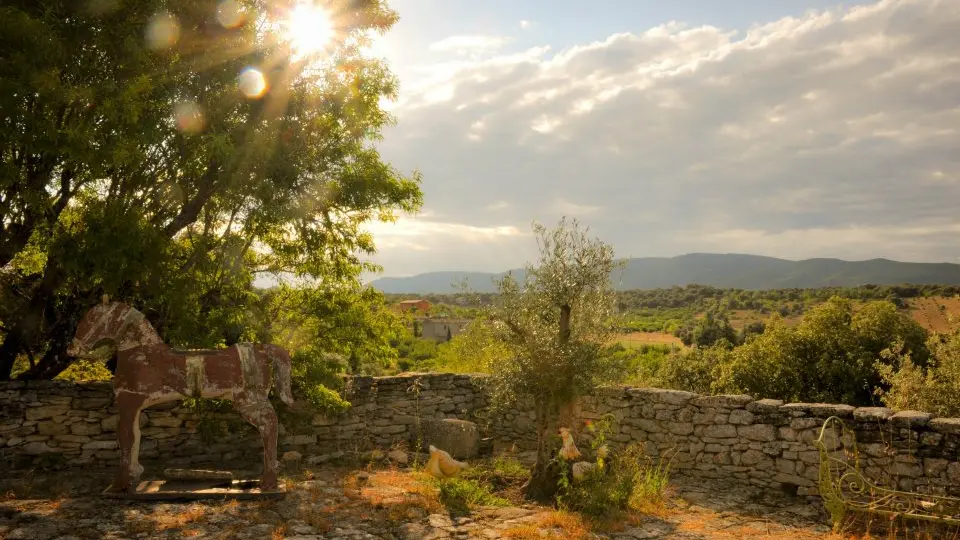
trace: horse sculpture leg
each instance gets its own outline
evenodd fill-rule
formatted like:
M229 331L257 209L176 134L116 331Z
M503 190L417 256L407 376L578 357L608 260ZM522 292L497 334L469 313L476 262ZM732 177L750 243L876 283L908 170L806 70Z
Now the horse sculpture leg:
M147 396L130 392L122 391L117 395L116 402L118 410L117 438L120 451L120 467L112 488L117 491L127 491L135 488L143 471L142 467L139 463L140 435L139 420L141 411L146 406Z
M278 488L278 471L277 450L278 422L277 415L268 400L237 398L234 403L237 411L244 419L257 428L261 436L263 444L263 470L260 485L261 491L272 490Z

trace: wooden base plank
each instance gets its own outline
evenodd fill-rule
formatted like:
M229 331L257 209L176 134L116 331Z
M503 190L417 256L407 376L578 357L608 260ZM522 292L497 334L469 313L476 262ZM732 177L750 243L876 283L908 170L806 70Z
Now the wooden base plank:
M228 499L249 500L280 499L284 498L286 494L285 486L280 482L277 490L262 491L259 487L259 480L227 480L221 481L209 480L151 480L141 481L134 491L126 492L114 491L111 486L102 492L101 496L105 498L135 500L224 500Z

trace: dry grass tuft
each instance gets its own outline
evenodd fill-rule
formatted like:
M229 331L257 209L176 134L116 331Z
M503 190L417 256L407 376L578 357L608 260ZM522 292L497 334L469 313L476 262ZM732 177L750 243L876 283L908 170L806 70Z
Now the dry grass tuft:
M156 532L173 529L182 529L188 524L201 521L206 515L210 508L202 505L191 505L182 511L171 514L163 514L153 519L153 533ZM152 532L152 531L142 531L145 532Z
M530 524L524 524L509 528L503 531L502 536L509 539L518 540L527 540L548 538L577 540L591 538L590 526L584 518L577 514L561 511L552 511L540 517Z
M960 527L921 521L870 515L851 515L840 527L836 537L848 540L960 540Z

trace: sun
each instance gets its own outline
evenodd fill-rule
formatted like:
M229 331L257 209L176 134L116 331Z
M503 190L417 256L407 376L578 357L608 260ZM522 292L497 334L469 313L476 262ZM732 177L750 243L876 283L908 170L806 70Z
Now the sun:
M308 1L299 3L290 10L283 25L285 39L289 42L293 50L294 55L300 57L309 56L320 52L326 48L334 34L334 29L329 13L323 8Z

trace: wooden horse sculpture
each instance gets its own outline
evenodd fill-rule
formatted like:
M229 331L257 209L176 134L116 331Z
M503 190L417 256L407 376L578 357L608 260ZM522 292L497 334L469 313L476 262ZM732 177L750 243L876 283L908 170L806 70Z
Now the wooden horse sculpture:
M274 386L283 402L292 406L293 399L290 387L290 356L283 348L274 345L245 343L219 350L176 350L163 343L156 331L139 311L121 302L109 302L105 296L103 302L87 312L79 324L68 352L73 357L91 356L94 350L106 345L116 346L117 358L114 388L119 415L117 434L121 457L120 468L112 487L116 491L135 490L143 470L138 460L140 439L139 418L142 410L155 404L191 397L231 399L239 414L258 429L263 441L264 457L260 490L276 490L278 472L277 451L278 421L274 410L268 399L269 390Z

